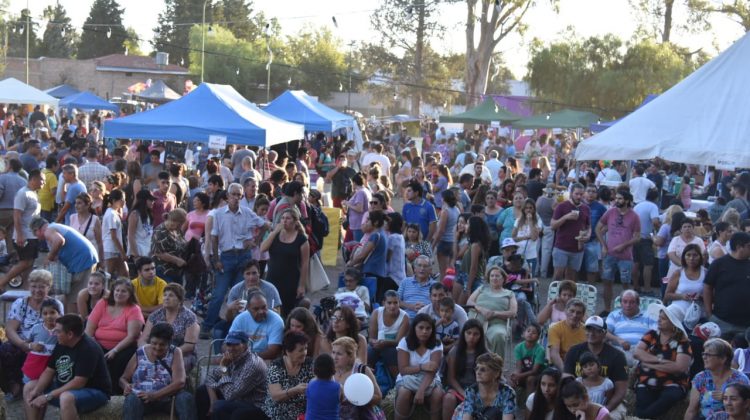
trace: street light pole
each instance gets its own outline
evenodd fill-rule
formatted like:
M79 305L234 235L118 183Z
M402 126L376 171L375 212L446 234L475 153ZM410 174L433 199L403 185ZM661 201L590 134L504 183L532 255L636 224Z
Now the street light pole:
M205 25L206 5L212 0L205 0L203 5L202 12L202 24L201 28L202 34L201 60L201 83L205 82L204 81L204 70L205 48L205 42L206 30Z
M267 95L266 104L270 103L270 84L271 70L271 66L273 59L273 55L270 43L270 33L267 27L266 38L268 56L268 60L266 68L267 70Z
M350 41L349 62L348 68L349 84L348 91L347 110L351 112L351 102L352 80L352 69L353 51L354 41Z
M26 10L27 14L26 21L26 47L25 68L26 84L29 84L29 57L30 35L30 17L29 2L30 1L26 0Z

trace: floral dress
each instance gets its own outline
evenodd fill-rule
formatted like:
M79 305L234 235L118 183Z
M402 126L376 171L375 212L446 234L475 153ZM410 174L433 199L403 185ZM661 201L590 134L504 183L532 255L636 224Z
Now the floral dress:
M719 412L724 410L724 408L722 400L715 400L712 396L712 392L716 390L712 375L709 370L704 370L696 375L692 380L693 388L699 393L700 411L700 415L704 418L710 418L714 413ZM721 388L723 393L727 386L734 383L738 383L750 385L750 382L745 374L733 368L730 375Z
M282 390L287 390L296 386L301 383L309 383L314 377L312 366L312 358L309 357L305 359L296 376L289 376L282 357L273 361L268 370L268 384L279 384ZM298 395L284 401L274 401L269 392L266 397L263 410L268 417L277 420L297 420L298 416L305 413L306 407L306 398L304 394Z

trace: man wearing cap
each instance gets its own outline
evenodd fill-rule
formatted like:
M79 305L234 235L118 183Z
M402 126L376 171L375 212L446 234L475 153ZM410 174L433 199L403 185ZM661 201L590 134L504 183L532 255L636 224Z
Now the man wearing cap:
M230 418L233 412L242 410L243 414L250 414L244 418L267 419L262 409L267 393L267 367L263 360L255 353L251 351L248 345L248 337L244 332L236 331L229 333L225 340L224 352L218 367L211 371L206 380L205 384L200 386L196 391L197 419L205 419L210 414L212 419L223 419Z
M610 209L601 217L596 227L596 234L602 248L603 262L602 278L604 282L604 291L603 295L605 312L611 311L613 295L613 284L615 277L615 270L619 271L620 280L624 288L630 288L632 280L633 256L633 246L639 242L641 225L639 215L631 208L633 196L627 191L621 190L616 193L615 200L615 207Z
M355 160L356 152L350 149L346 155L342 153L337 157L335 167L326 174L326 180L331 182L331 195L334 207L342 208L341 202L349 198L352 191L352 179L357 172L349 165L349 159Z
M552 255L554 270L554 280L560 280L564 278L571 279L576 279L583 259L583 246L589 239L591 234L590 215L590 208L582 200L584 189L583 185L579 183L572 183L569 200L559 203L555 208L551 222L551 226L556 233Z
M750 234L743 232L738 232L733 234L729 241L731 252L713 261L709 268L705 278L703 293L704 309L709 320L718 324L722 332L722 337L731 340L737 333L744 333L750 324L750 268Z
M233 321L229 331L229 336L234 332L241 332L247 335L252 343L252 351L264 360L272 360L281 355L281 345L283 337L284 323L280 315L273 311L269 311L266 296L259 290L248 293L247 299L247 310L240 313Z
M584 329L583 321L586 311L585 305L580 299L574 298L569 300L565 307L566 319L552 324L549 329L548 336L548 342L550 358L551 363L562 371L567 352L575 345L585 342L586 337Z
M645 333L656 328L656 321L648 316L640 310L640 297L636 291L632 290L624 290L621 295L621 308L610 312L606 320L608 328L607 337L610 343L614 344L622 349L625 353L629 366L635 362L632 356L635 348Z
M605 339L607 335L607 324L600 316L590 316L585 323L585 329L586 341L570 348L565 357L565 362L563 371L566 376L580 377L582 369L579 359L583 353L590 352L597 356L601 367L601 375L610 379L614 384L614 392L605 405L610 412L610 417L614 419L624 418L625 408L620 406L624 399L627 390L628 378L626 367L626 359L623 352L607 343Z
M541 195L536 200L537 213L542 221L543 227L543 231L541 241L541 246L540 275L545 278L547 277L554 239L554 231L550 226L555 206L558 204L555 198L556 190L554 183L549 183L543 190Z

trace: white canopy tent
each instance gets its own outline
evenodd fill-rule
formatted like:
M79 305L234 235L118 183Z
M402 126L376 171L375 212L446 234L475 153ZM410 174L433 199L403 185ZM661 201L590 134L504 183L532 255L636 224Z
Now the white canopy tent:
M750 32L738 40L733 45L657 98L625 117L617 124L581 143L576 150L576 160L595 160L604 159L627 160L650 159L658 157L674 162L709 165L724 169L743 168L750 167L750 70Z
M23 104L57 106L59 100L42 91L24 83L14 78L8 78L0 81L0 103Z

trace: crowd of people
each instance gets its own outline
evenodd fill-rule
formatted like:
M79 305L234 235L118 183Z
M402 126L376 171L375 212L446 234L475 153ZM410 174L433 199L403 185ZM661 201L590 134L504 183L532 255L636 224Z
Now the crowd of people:
M230 145L224 150L191 150L175 157L164 143L101 138L99 114L60 119L37 110L23 118L8 111L4 117L5 171L0 176L0 290L6 291L20 275L29 293L10 304L0 351L1 385L8 400L22 399L27 419L42 419L49 403L59 407L63 419L105 406L112 395L124 395L123 417L134 420L152 412L174 412L179 419L333 419L383 419L388 394L395 419L409 419L420 405L431 419L586 419L659 418L680 405L686 419L746 419L750 408L749 351L750 243L747 196L750 175L662 162L574 162L576 139L566 134L533 136L524 146L485 128L453 135L427 121L420 147L404 132L369 126L361 148L342 137L312 134L293 149L269 150ZM309 290L324 241L337 241L346 266L325 298L312 300ZM374 386L368 401L350 401L344 391L348 378L362 373ZM213 339L208 373L198 376L198 340ZM580 298L585 287L595 287L599 310ZM341 208L341 220L327 220L322 205ZM717 198L707 207L694 212L693 204L708 196Z

